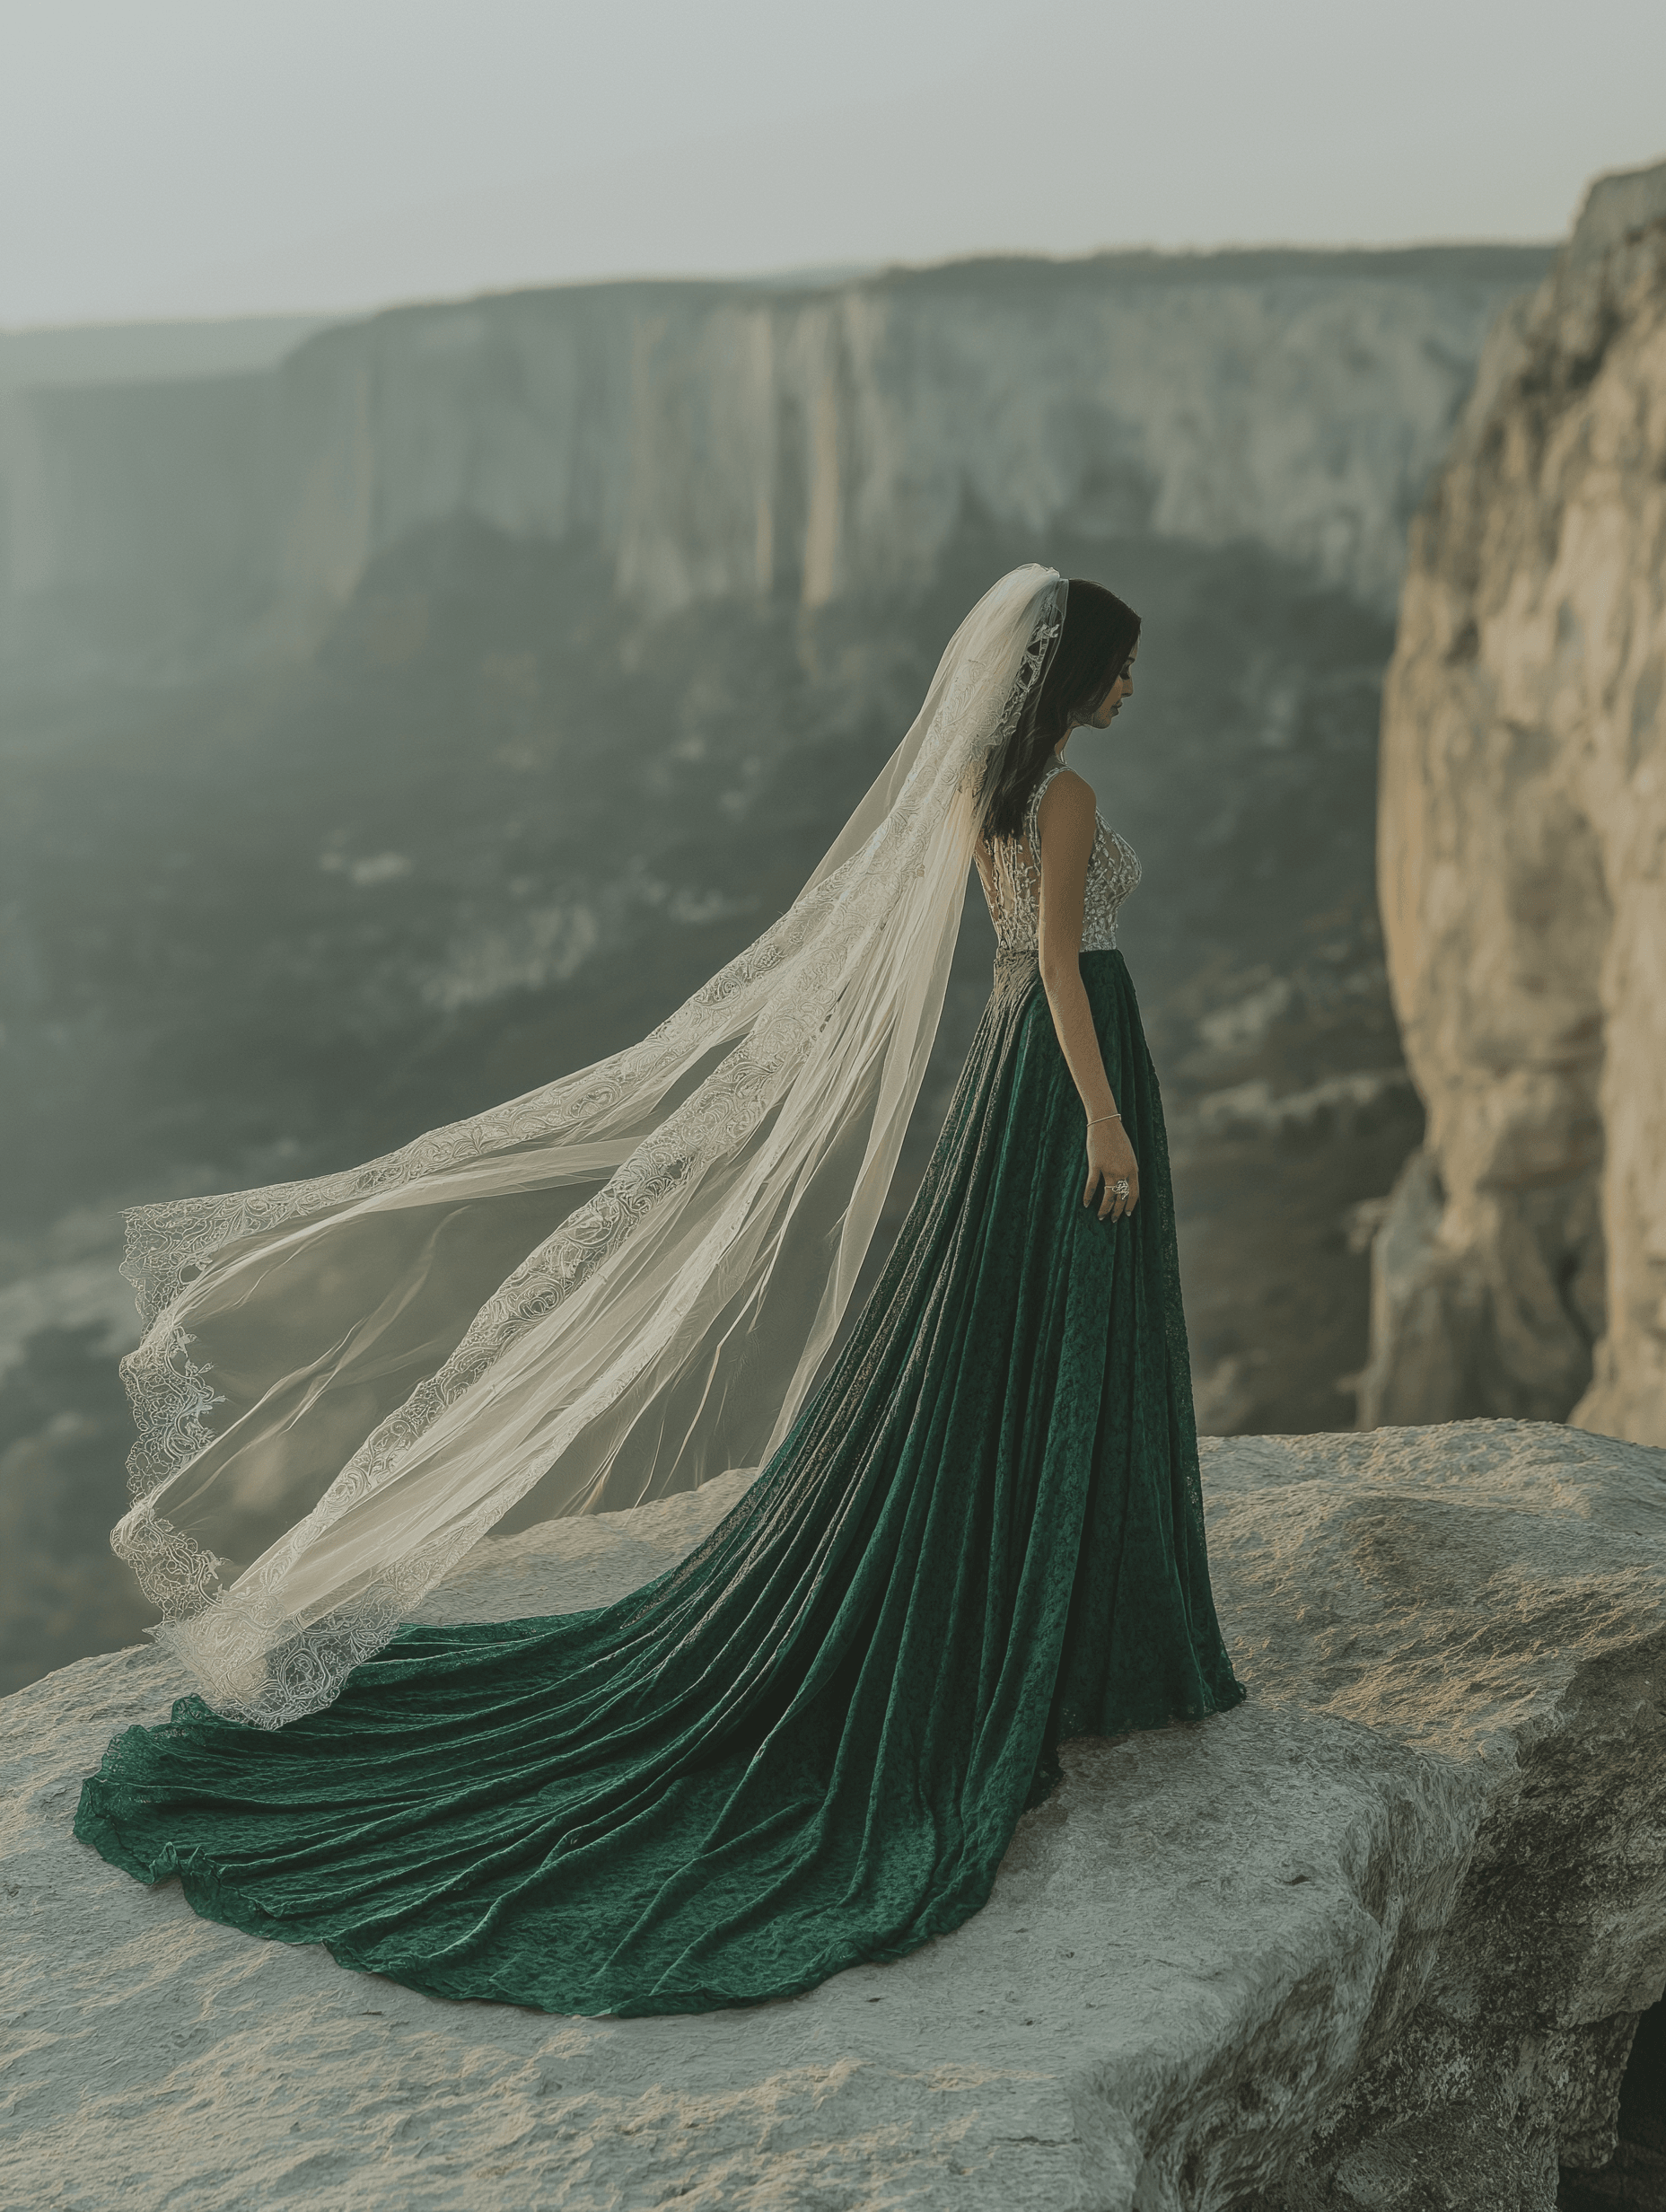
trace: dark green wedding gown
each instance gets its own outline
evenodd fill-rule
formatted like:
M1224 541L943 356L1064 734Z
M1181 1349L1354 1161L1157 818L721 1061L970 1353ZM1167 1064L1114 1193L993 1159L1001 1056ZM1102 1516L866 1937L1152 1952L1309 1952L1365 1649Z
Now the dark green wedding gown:
M224 1719L190 1696L165 1725L118 1736L81 1795L75 1834L146 1883L177 1875L196 1911L259 1936L327 1945L338 1961L432 1993L587 2014L691 2012L794 1994L857 1962L897 1959L983 1906L1021 1814L1053 1786L1061 1741L1201 1719L1242 1699L1217 1624L1209 1582L1167 1151L1158 1085L1121 952L1094 949L1080 960L1107 1070L1141 1168L1141 1202L1120 1224L1084 1206L1083 1116L1031 952L997 954L995 985L916 1201L842 1351L771 1461L725 1519L674 1569L600 1611L487 1625L408 1628L352 1674L334 1704L273 1732Z

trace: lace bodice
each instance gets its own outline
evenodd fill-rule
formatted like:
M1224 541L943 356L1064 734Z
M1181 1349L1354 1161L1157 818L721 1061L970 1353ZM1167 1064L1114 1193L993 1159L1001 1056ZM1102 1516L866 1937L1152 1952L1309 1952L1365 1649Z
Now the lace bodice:
M1001 952L1037 952L1040 871L1038 812L1041 796L1065 764L1056 757L1045 768L1026 806L1022 838L999 838L985 848L993 860L994 892L981 865L979 870ZM1117 917L1120 906L1141 879L1141 865L1132 847L1096 813L1096 836L1089 859L1084 894L1081 951L1116 949Z

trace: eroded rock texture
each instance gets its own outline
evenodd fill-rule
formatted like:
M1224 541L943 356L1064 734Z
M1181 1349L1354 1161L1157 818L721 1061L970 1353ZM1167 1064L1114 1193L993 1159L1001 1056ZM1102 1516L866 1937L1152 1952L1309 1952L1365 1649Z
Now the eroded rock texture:
M1555 1426L1487 1421L1433 1429L1211 1442L1204 1467L1217 1600L1250 1703L1199 1725L1066 1747L1065 1786L1022 1822L986 1909L895 1965L855 1969L792 2001L685 2019L571 2020L495 2004L449 2004L195 1918L173 1883L146 1891L70 1837L77 1788L116 1729L162 1718L185 1683L149 1649L91 1657L0 1702L0 1975L9 2040L0 2203L226 2212L278 2202L302 2212L522 2212L682 2205L701 2212L1179 2212L1551 2211L1558 2176L1605 2166L1633 2028L1666 1979L1666 1453ZM426 1603L432 1617L488 1618L601 1603L679 1558L745 1486L733 1475L689 1496L483 1545Z
M1545 268L1539 247L1455 247L1370 252L1262 250L1208 255L1113 254L1063 262L995 257L808 288L686 282L583 285L399 309L322 331L270 369L185 381L51 385L45 364L8 400L0 356L0 666L48 684L92 672L183 675L305 653L320 640L376 561L424 531L462 516L514 540L577 550L639 614L794 600L807 609L929 584L969 514L1020 529L1039 544L1072 527L1221 548L1249 540L1375 609L1392 610L1405 519L1440 453L1491 317Z
M1506 312L1489 342L1452 452L1413 528L1396 652L1385 686L1379 831L1381 894L1391 981L1411 1071L1429 1112L1425 1146L1407 1165L1375 1248L1372 1356L1361 1406L1365 1422L1434 1421L1488 1413L1563 1419L1637 1441L1666 1442L1666 166L1598 181L1559 264L1525 306Z

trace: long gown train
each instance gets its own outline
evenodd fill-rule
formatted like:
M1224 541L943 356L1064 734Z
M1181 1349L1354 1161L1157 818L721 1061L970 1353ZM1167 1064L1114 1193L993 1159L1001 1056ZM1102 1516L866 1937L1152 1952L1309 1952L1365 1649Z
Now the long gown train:
M1096 949L1079 957L1107 1071L1141 1167L1141 1203L1120 1224L1083 1206L1083 1115L1031 952L997 954L995 984L917 1196L845 1347L772 1459L731 1512L680 1564L616 1603L588 1612L481 1625L408 1628L352 1674L336 1703L273 1732L224 1719L189 1696L160 1728L127 1730L83 1789L75 1833L145 1883L178 1876L196 1911L267 1937L325 1944L338 1961L433 1993L587 2014L697 2011L801 1992L855 1962L893 1959L961 1923L985 1902L1020 1815L1053 1786L1061 1741L1199 1719L1241 1701L1210 1592L1162 1099L1122 954Z

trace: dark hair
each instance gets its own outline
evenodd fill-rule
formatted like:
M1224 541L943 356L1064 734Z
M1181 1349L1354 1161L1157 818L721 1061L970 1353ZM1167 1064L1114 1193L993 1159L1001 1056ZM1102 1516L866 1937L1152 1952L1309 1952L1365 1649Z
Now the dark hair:
M979 795L982 832L986 839L1021 836L1026 803L1054 748L1071 727L1088 719L1122 672L1138 640L1142 619L1105 587L1087 580L1070 578L1061 633L1047 673L1031 696L1011 734L986 762Z

